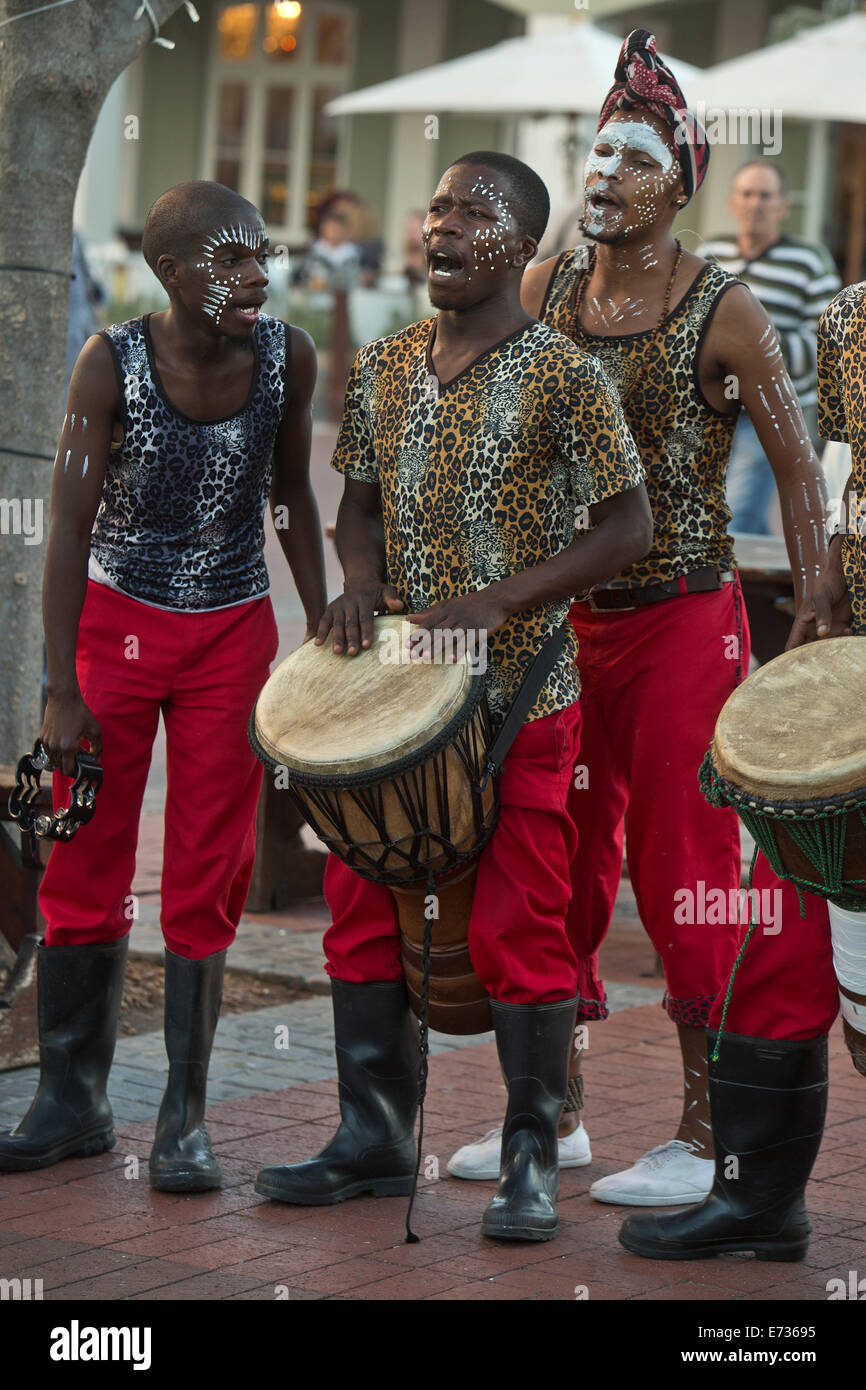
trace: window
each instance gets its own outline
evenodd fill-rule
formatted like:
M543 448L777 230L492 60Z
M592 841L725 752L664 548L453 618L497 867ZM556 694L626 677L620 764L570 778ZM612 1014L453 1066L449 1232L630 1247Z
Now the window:
M320 0L261 0L257 3L222 4L217 8L205 147L205 175L234 188L260 207L274 239L284 239L294 246L306 241L317 203L339 183L341 150L338 120L325 114L325 105L349 86L352 55L352 11Z

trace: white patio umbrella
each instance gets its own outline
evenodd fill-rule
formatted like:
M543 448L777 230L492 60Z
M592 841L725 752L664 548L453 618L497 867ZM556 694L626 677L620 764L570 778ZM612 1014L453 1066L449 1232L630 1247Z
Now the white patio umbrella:
M807 29L790 39L718 65L703 72L688 95L700 118L711 117L714 110L739 113L738 121L750 112L781 113L781 130L787 120L809 122L805 180L806 198L802 231L809 240L820 240L825 215L831 122L866 123L866 14L859 13ZM847 281L859 279L866 245L866 154L861 146L855 157L844 273Z
M786 119L866 123L866 15L860 13L810 28L789 39L703 70L688 90L690 105L700 101L727 110L752 107L780 109Z
M510 115L596 114L611 84L622 40L583 20L555 33L524 36L336 98L326 108L331 115L352 115L376 112L475 113ZM672 59L671 66L688 95L702 69Z

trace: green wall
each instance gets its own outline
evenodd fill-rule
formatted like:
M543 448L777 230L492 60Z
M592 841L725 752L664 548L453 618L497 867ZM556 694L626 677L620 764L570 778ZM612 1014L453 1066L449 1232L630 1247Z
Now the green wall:
M356 0L356 59L349 90L363 88L396 76L401 0ZM376 213L380 226L387 198L391 143L392 117L386 114L370 114L343 119L351 122L349 138L349 186L360 194Z
M172 52L153 45L145 53L136 210L137 227L143 226L147 210L158 195L172 185L201 175L203 119L207 93L208 61L216 0L197 0L201 23L194 26L182 9L162 31L177 44ZM356 12L356 56L349 89L366 87L396 75L402 0L346 0ZM384 114L350 117L348 184L364 197L381 219L387 201L391 147L392 116ZM485 0L449 0L446 36L446 58L453 58L523 32L522 18ZM505 122L494 118L444 116L440 126L441 168L471 148L510 148Z
M488 47L524 32L525 24L520 16L485 0L449 0L446 36L446 60ZM445 170L452 161L473 149L498 149L513 151L507 122L495 117L444 115L440 123L441 170Z
M177 44L172 52L152 44L145 53L140 137L138 191L136 205L139 227L143 226L147 211L161 192L175 184L199 177L204 106L206 91L208 40L214 7L213 0L200 0L197 6L201 19L199 24L193 24L183 9L169 21L161 32Z

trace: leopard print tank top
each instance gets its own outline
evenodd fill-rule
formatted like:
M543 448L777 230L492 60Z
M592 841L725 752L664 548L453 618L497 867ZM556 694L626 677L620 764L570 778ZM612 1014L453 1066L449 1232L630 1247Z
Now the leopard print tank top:
M585 248L572 248L559 257L539 317L568 336L598 359L618 395L647 474L646 485L654 519L654 546L644 558L614 576L606 587L641 587L669 581L703 566L734 567L733 545L727 531L731 515L726 502L725 479L738 410L722 414L707 401L699 384L698 363L701 346L721 296L738 280L716 264L707 264L668 316L646 354L654 331L615 336L590 335L577 323L575 308L581 275L585 273Z

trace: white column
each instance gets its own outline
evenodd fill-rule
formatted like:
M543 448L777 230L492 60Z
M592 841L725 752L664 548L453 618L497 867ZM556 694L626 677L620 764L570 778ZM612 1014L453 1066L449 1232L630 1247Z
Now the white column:
M119 188L125 163L127 141L124 132L124 119L129 109L127 94L127 73L123 72L111 87L100 110L92 135L85 164L80 177L74 208L74 226L87 243L103 243L114 237L121 214Z
M425 131L425 115L441 115L441 112L396 114L392 119L392 141L387 209L385 221L386 271L402 269L402 250L406 214L413 209L426 207L434 187L439 165L437 139L427 139ZM398 75L434 65L444 58L447 11L447 0L403 0L397 71Z
M802 223L802 234L805 240L821 242L825 233L824 221L827 205L826 195L830 169L829 134L829 122L814 120L809 125L806 161L805 194Z

